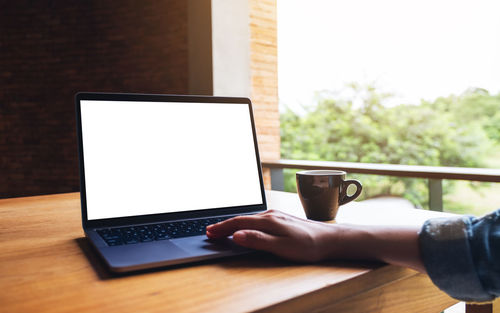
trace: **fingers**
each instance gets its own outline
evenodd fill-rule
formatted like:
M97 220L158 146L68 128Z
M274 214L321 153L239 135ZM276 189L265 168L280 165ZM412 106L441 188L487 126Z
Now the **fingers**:
M283 233L284 227L277 218L263 215L255 215L251 216L239 216L216 224L207 226L207 236L211 238L218 238L232 235L234 233L239 230L247 229L256 230L270 234L277 235Z
M315 261L315 256L311 253L303 254L299 246L300 242L297 242L291 238L271 235L255 230L241 230L233 233L233 240L238 244L244 247L269 252L288 259L298 261Z
M239 216L207 227L207 236L214 239L233 235L234 242L242 246L253 249L266 251L288 259L299 261L313 261L321 259L322 256L318 253L319 249L318 240L326 230L324 224L314 223L307 220L300 219L277 211L270 210L259 214L248 216Z
M260 231L254 230L243 230L233 233L233 240L238 244L244 247L253 249L266 251L275 253L279 245L279 238L275 236L264 233Z

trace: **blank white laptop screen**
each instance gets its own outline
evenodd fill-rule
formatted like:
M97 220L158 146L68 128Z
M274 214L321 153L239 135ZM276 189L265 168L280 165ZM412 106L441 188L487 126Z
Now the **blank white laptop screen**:
M263 203L255 148L248 104L230 103L190 103L81 100L82 135L86 193L87 215L89 220L228 207L259 204Z

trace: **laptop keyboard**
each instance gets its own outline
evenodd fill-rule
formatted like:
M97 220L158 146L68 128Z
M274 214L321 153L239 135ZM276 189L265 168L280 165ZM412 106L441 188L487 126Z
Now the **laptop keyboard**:
M128 244L134 244L142 242L147 242L200 235L205 234L206 232L206 226L231 218L233 216L228 216L226 217L221 217L202 219L152 224L101 229L98 229L97 232L109 246L114 246Z

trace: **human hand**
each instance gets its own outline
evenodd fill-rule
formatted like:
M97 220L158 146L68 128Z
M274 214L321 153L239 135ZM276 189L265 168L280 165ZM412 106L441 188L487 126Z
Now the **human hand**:
M207 237L215 239L233 235L233 240L241 246L270 252L293 261L312 262L328 259L376 260L410 268L426 273L421 259L418 242L418 233L421 226L371 226L339 224L334 225L302 219L274 210L268 211L254 215L236 217L207 227Z
M254 215L236 217L207 227L207 236L213 239L226 237L232 235L235 242L242 246L254 249L266 251L291 260L307 262L313 262L325 259L327 256L327 247L335 244L328 236L334 229L331 225L302 219L274 210L268 210L268 211Z

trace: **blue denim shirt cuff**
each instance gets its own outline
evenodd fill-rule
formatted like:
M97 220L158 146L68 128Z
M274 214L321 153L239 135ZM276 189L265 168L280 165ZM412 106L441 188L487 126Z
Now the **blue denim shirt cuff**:
M471 253L470 243L468 236L468 232L471 227L471 217L463 216L458 217L451 217L431 219L425 222L421 230L419 237L420 250L425 267L429 276L435 285L452 297L464 301L484 302L493 300L494 296L485 291L477 272Z

